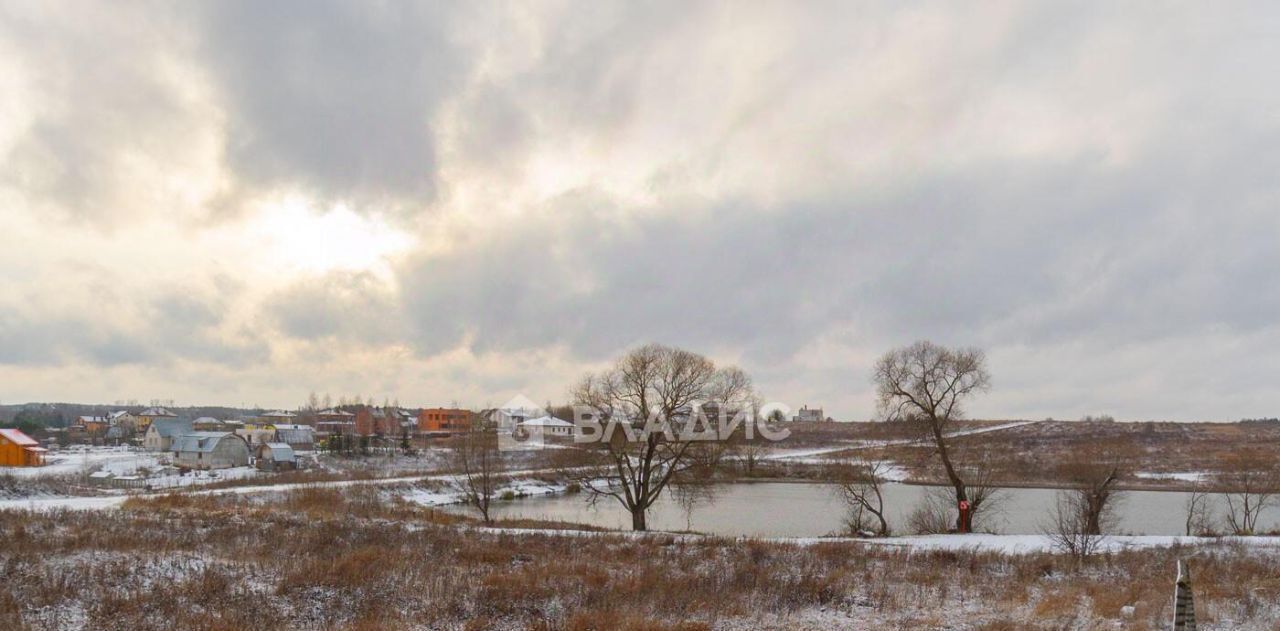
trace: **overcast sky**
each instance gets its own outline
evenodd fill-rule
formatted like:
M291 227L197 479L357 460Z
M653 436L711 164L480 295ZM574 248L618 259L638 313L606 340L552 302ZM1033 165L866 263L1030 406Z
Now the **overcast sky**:
M296 407L310 392L395 398L407 405L496 405L517 394L558 402L579 376L644 341L676 345L746 368L769 400L822 406L839 419L866 419L875 412L868 369L881 352L918 339L987 349L994 388L971 406L973 416L1042 418L1109 412L1122 419L1227 420L1280 413L1280 7L1273 3L646 2L420 3L382 2L0 2L0 402L175 399L178 403Z

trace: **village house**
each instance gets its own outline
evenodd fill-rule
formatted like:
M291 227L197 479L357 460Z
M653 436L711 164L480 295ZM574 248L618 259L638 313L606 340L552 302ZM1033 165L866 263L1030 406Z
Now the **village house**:
M303 451L310 451L314 449L315 440L313 427L305 425L280 423L275 425L275 442L286 444L296 450Z
M122 410L112 412L107 415L108 421L112 427L120 427L127 434L131 433L136 430L138 423L138 418L129 412Z
M362 435L397 436L402 434L403 428L401 424L403 417L400 411L392 408L378 408L362 407L355 412L355 432Z
M315 427L317 433L327 436L337 434L355 434L355 414L345 411L333 409L326 409L317 413Z
M182 435L191 433L195 430L190 420L175 418L156 418L148 427L143 438L144 448L151 451L169 451L175 438Z
M477 416L476 421L482 423L486 428L510 431L516 426L532 417L533 413L525 409L513 408L494 408L481 411Z
M18 429L0 429L0 466L21 467L34 467L44 465L46 449L39 446L39 443Z
M137 430L145 432L154 420L164 418L177 418L178 415L167 409L162 407L152 407L140 412L137 416Z
M253 429L270 429L279 424L292 424L296 422L296 415L287 411L279 410L264 413L253 422L247 425L254 425Z
M249 465L250 449L243 439L230 432L193 432L174 438L172 446L173 464L180 469L200 469L204 470L228 468Z
M237 429L232 432L243 440L251 447L275 441L276 431L274 426L264 426L260 424L246 423L243 428Z
M472 425L473 412L463 409L429 408L419 411L417 419L417 429L424 433L456 433L469 431Z
M571 422L550 416L543 416L541 417L527 420L517 425L517 429L523 429L531 434L535 434L540 431L543 437L569 437L573 436L575 425Z
M85 432L93 436L101 436L105 434L110 424L108 417L102 416L79 416L73 425L82 427Z
M401 436L416 436L418 433L418 413L416 412L400 408L397 412L399 431L396 433Z
M803 406L792 419L795 422L820 422L831 419L825 417L822 408L810 408Z
M212 417L204 416L191 421L194 431L229 431L223 421Z
M118 445L122 444L129 438L126 429L121 426L116 426L114 425L107 428L106 432L103 437L105 443L111 445Z
M256 450L256 464L258 469L265 471L297 470L297 461L295 453L291 446L284 443L273 442L259 445Z

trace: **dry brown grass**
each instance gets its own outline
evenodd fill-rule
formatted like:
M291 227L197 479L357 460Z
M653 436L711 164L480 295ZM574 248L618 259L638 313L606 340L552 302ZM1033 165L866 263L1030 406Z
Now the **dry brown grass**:
M937 613L940 606L969 610L975 629L1096 628L1119 622L1121 607L1134 606L1137 612L1124 628L1155 628L1167 617L1173 560L1190 557L1196 572L1197 601L1204 622L1269 628L1280 622L1280 608L1274 606L1280 562L1242 546L1159 550L1101 556L1085 563L1049 554L1009 557L991 553L911 551L837 542L801 546L761 541L653 536L511 534L483 531L469 518L389 501L374 501L368 489L300 489L268 498L233 495L180 495L130 500L126 510L109 512L0 512L0 571L6 578L0 590L0 628L59 628L68 618L51 617L54 610L73 611L94 629L370 628L575 629L715 629L728 622L749 629L761 615L783 616L771 628L823 628L823 617L806 624L813 612L836 612L875 628L935 628L953 620Z

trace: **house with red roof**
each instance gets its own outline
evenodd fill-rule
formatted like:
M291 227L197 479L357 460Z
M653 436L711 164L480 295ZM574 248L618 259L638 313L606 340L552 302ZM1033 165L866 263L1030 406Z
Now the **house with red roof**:
M41 466L45 464L44 456L47 450L39 446L39 443L18 429L0 429L0 466L11 466L20 467Z

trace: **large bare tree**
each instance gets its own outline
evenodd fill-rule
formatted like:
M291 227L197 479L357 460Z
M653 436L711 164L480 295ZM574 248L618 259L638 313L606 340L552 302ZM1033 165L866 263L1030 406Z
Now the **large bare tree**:
M874 376L881 416L887 420L899 420L917 424L926 431L934 442L947 476L954 490L956 503L969 502L971 511L957 516L956 528L964 533L971 530L973 514L980 509L981 498L971 498L967 486L949 452L945 432L952 423L963 416L963 403L976 393L989 389L990 377L985 366L985 355L981 350L971 348L949 349L924 340L911 345L889 351L876 364Z
M633 530L647 530L647 512L677 475L692 464L691 451L694 443L688 434L702 404L711 401L730 403L744 399L743 389L750 389L750 380L738 369L718 370L711 360L692 352L660 345L647 345L632 350L619 359L613 368L586 376L573 390L574 404L589 411L603 428L603 440L596 446L608 483L583 483L593 498L613 497L631 513Z

